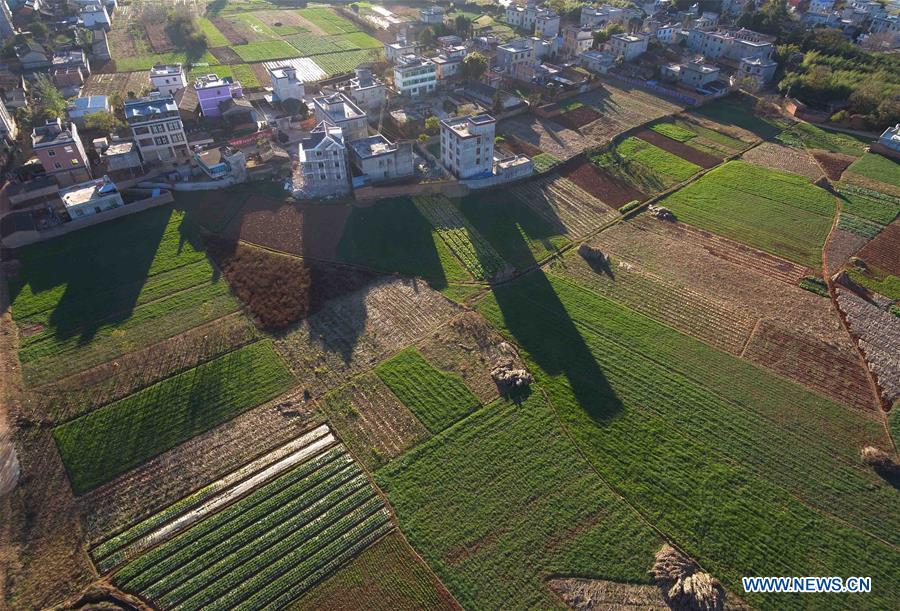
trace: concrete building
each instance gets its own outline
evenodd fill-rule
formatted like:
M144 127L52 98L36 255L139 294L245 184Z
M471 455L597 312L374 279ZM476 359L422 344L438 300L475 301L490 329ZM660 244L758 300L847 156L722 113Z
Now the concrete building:
M453 46L442 49L438 56L429 59L435 64L437 81L442 81L457 75L463 60L467 54L467 50L465 46Z
M752 91L755 91L760 89L772 80L777 69L777 63L773 60L764 58L754 57L752 58L744 58L740 60L738 70L735 76L740 86L744 87Z
M367 111L378 109L384 106L386 99L386 86L382 81L374 76L370 68L358 67L355 71L355 78L350 80L349 90L349 94L351 98L359 107Z
M721 58L739 61L744 58L760 58L769 59L774 51L771 37L742 28L736 31L706 31L698 29L690 30L687 41L687 45L690 50L702 54L709 59L717 59Z
M230 178L237 182L241 182L246 179L246 158L243 152L223 145L194 153L194 159L200 169L209 179L216 180Z
M614 35L609 40L612 53L617 57L621 57L626 61L632 61L647 51L648 46L649 36L642 34L627 34L623 33Z
M496 71L520 80L530 80L532 67L535 61L533 44L529 39L519 38L497 46L493 69Z
M348 142L368 137L368 119L367 114L345 95L341 93L331 95L316 97L313 101L315 112L315 119L318 125L324 122L342 129L344 142Z
M900 124L894 125L896 126L889 127L882 133L878 140L878 144L896 153L900 154Z
M173 95L180 90L187 87L187 79L181 63L175 63L173 64L157 64L152 67L150 71L150 80L152 88L164 95Z
M45 48L38 43L32 42L14 46L14 51L23 71L26 72L48 70L52 64Z
M439 24L443 23L445 12L444 6L430 6L420 10L420 22L427 24Z
M351 162L367 179L371 183L376 183L409 177L414 174L412 144L408 142L400 143L393 143L381 134L376 134L350 143L350 150Z
M108 96L98 95L94 96L78 97L68 103L67 108L67 112L69 119L83 129L86 117L101 112L111 112Z
M554 38L559 35L560 27L560 15L550 9L546 9L542 12L539 12L535 18L534 35L547 38Z
M161 162L185 162L190 159L190 153L178 107L172 96L152 92L149 96L125 101L124 107L125 119L131 130L141 156L145 164Z
M591 27L568 26L563 31L563 37L562 50L563 54L569 57L576 57L582 53L591 49L593 45L593 33Z
M102 29L108 32L111 28L111 17L104 5L96 4L82 6L78 11L78 18L84 28L93 29Z
M479 178L491 175L493 171L493 151L496 119L486 113L474 116L457 117L441 121L441 160L444 166L459 179Z
M120 177L131 177L143 174L143 165L135 142L131 140L114 139L98 150L101 159L106 165L106 170L113 178Z
M387 61L395 64L404 57L411 54L415 54L415 45L406 41L405 36L400 36L398 40L394 42L384 44L384 50Z
M91 179L92 175L86 153L75 125L58 118L54 121L49 121L46 125L35 127L32 133L32 148L47 173L56 178L59 184L65 186Z
M108 210L125 206L115 184L105 175L104 177L76 184L64 189L59 190L59 196L62 201L66 211L72 220L88 217Z
M605 5L598 7L587 5L583 5L581 10L580 21L580 26L595 29L603 29L612 24L625 24L631 19L638 16L637 12L629 9Z
M300 141L298 151L298 165L293 188L301 194L308 197L318 197L336 194L346 194L349 190L349 173L347 167L347 150L341 128L321 121L312 131L309 136Z
M578 58L580 65L591 72L599 74L607 74L610 68L614 67L615 57L611 53L594 50L590 50L581 54Z
M701 89L706 85L715 81L719 78L720 70L718 67L700 62L691 62L681 66L679 81L684 85L696 89Z
M12 14L10 8L5 0L0 0L0 39L7 40L12 38L15 34L16 29L13 20Z
M273 93L273 101L278 102L283 102L289 99L301 101L305 98L305 89L303 81L299 80L296 73L296 68L287 66L281 67L267 68L272 83Z
M207 118L221 117L223 110L223 103L229 102L235 98L239 98L243 96L241 84L230 77L221 78L214 74L209 74L197 78L194 83L194 88L197 94L201 115Z
M109 47L108 38L105 30L98 29L93 31L93 42L91 46L91 56L96 61L103 61L111 59L111 52Z
M399 94L414 97L434 92L437 86L437 69L434 63L415 55L407 55L400 58L394 68L394 87Z
M18 128L14 118L8 110L2 99L0 99L0 139L3 139L10 143L14 142L18 136Z

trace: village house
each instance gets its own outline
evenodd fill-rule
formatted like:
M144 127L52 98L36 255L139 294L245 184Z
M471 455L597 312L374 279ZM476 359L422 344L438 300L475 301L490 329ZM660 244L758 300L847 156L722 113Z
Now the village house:
M303 81L298 79L295 68L287 66L281 67L267 68L272 84L273 93L272 98L272 102L283 102L289 99L301 101L305 98L305 89Z
M603 29L612 24L626 24L629 20L638 16L638 12L629 9L604 5L597 7L587 5L583 5L581 9L580 20L580 26L592 29Z
M528 0L525 7L518 5L513 1L506 7L506 23L512 26L540 36L553 37L558 36L560 24L560 16L550 8L538 5L536 0Z
M75 125L58 118L42 126L34 127L32 134L32 149L48 174L53 176L59 184L65 186L91 179L92 176L87 156Z
M93 42L91 46L91 55L95 61L111 60L111 53L106 32L102 29L93 30Z
M384 83L373 75L371 68L363 67L358 67L355 71L355 78L351 79L349 86L349 94L351 98L359 107L368 111L378 109L384 106L386 99L386 87Z
M46 51L42 45L34 42L22 44L14 46L14 51L19 61L24 72L39 71L44 71L50 68L51 62Z
M109 141L101 137L99 146L95 140L95 149L98 153L108 175L115 180L122 180L139 176L143 174L143 167L136 143L132 140L116 139Z
M131 130L141 156L145 164L161 162L185 162L191 157L178 107L172 96L155 92L145 97L127 100L124 105L124 112L126 121Z
M224 146L196 152L193 157L198 166L205 175L214 181L230 177L239 182L246 178L246 158L243 152L238 149Z
M891 151L896 156L900 156L900 124L896 124L896 125L886 128L879 138L877 144Z
M690 30L687 41L687 46L690 50L701 54L710 59L727 59L738 61L744 58L760 58L769 59L774 51L772 38L743 28L735 31L720 30L716 31L706 31L698 29Z
M8 5L5 1L0 1L0 39L7 40L11 39L15 34L15 27L11 11Z
M349 174L347 170L347 150L341 128L323 121L312 130L309 136L301 140L298 147L298 166L294 184L295 191L309 197L318 197L336 194L346 194L349 190Z
M350 143L351 162L365 178L366 182L375 183L405 178L414 175L412 144L408 142L400 143L393 143L381 134L376 134Z
M152 88L164 95L173 95L179 90L187 87L187 79L181 63L175 63L173 64L156 64L151 68L149 77Z
M316 124L325 122L342 130L344 142L348 143L368 136L368 115L343 93L337 93L332 95L315 97L313 100Z
M430 61L435 64L437 81L442 81L457 75L462 62L467 54L467 50L465 46L456 46L442 49L438 56L431 58Z
M563 37L562 50L565 55L571 57L576 57L585 51L590 50L593 45L593 33L591 27L579 26L568 26L563 31Z
M579 64L590 72L598 74L607 74L610 69L615 65L615 58L611 53L594 50L590 50L583 53L579 56Z
M437 86L437 69L434 63L415 55L407 55L400 58L394 68L394 88L401 95L413 97L434 92Z
M532 73L532 68L535 61L533 44L529 39L519 38L497 46L493 68L494 70L520 80L530 80Z
M443 23L445 12L444 7L438 6L431 6L420 9L420 21L425 24L430 25Z
M85 124L85 118L91 115L102 112L110 112L111 108L107 96L100 95L75 98L68 103L67 108L67 114L70 120L83 129Z
M385 59L390 62L395 64L405 56L415 53L415 45L411 43L408 43L405 37L401 35L397 41L384 44Z
M493 151L496 120L486 113L474 116L462 116L441 121L441 162L452 174L461 179L477 178L491 175L493 171Z
M648 36L641 34L627 34L623 33L614 35L609 40L611 50L614 56L618 57L622 57L624 61L632 61L644 53L648 47Z
M124 202L116 186L108 177L104 177L87 181L59 190L59 196L71 220L75 220L95 215L105 211L124 206Z
M108 32L111 28L111 18L105 6L100 4L90 4L80 8L78 12L78 18L83 27L90 29L101 29Z
M761 88L773 78L778 66L776 61L767 58L755 57L748 58L746 57L740 60L735 78L741 86L753 91L759 90Z
M222 104L243 96L243 91L240 83L235 81L230 77L219 77L213 73L196 78L194 85L198 100L201 115L206 118L214 118L222 116L224 108Z

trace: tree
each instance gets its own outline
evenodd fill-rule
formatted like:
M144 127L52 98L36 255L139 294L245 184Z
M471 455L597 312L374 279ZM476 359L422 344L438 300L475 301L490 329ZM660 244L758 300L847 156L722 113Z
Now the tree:
M604 29L594 32L593 44L593 48L597 49L610 39L611 36L626 32L621 24L615 24L611 24Z
M424 126L425 133L430 136L435 135L439 132L440 128L440 124L439 119L435 116L430 116L425 119Z
M434 32L431 27L427 27L419 32L418 36L418 40L423 46L430 47L434 46L436 38Z
M309 109L302 101L292 98L282 101L282 108L289 114L293 116L298 116L302 119L306 119L309 114Z
M47 75L41 74L36 77L32 91L33 120L35 125L42 125L48 120L54 119L58 117L65 117L67 107L67 103L65 99L51 81Z
M464 80L478 81L488 69L488 62L485 56L478 52L473 52L465 57L461 63L460 68L460 74Z
M102 133L114 133L124 127L124 123L116 117L113 113L106 111L102 111L85 116L84 120L85 128L98 131Z
M468 38L472 30L472 20L464 15L458 15L454 21L455 30L458 35L463 38Z

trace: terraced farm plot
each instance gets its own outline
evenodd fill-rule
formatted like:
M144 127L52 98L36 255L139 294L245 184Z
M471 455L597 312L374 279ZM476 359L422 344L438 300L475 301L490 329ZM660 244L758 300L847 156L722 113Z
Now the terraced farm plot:
M315 56L313 60L324 72L330 76L337 74L341 74L353 72L358 65L362 63L378 61L382 55L379 49L368 49L366 50L346 51L339 53L333 53Z
M868 267L864 270L852 267L847 270L850 280L857 285L892 300L900 300L900 277L874 267Z
M206 36L209 47L213 48L229 46L231 44L227 37L223 35L209 19L202 17L195 17L195 23L200 31Z
M359 50L358 46L345 40L344 35L322 37L308 34L290 36L285 38L292 46L296 48L300 55L307 56L313 56L331 53L336 53L351 50Z
M756 112L755 105L755 99L749 96L738 95L716 101L692 111L691 114L729 126L734 126L752 134L759 139L767 139L776 136L792 125L789 121L779 115L775 116L763 116Z
M883 396L889 405L900 398L900 361L896 358L900 350L900 318L861 298L852 292L842 287L838 287L838 303L848 322L852 333L857 339L871 370L875 374Z
M641 139L631 136L606 150L591 156L591 161L604 171L646 193L656 193L688 179L703 168L685 160Z
M598 119L580 130L591 138L595 145L605 145L616 135L634 128L642 124L679 111L683 108L667 100L636 88L626 88L604 83L602 87L588 93L577 96L572 101L580 102L593 108L603 115Z
M843 179L877 191L882 191L900 198L900 164L895 160L873 153L866 153L848 167L844 174Z
M785 144L799 148L822 150L857 157L864 153L869 142L867 139L850 134L826 130L806 122L800 122L778 135L776 139Z
M318 452L295 467L266 482L236 502L198 521L187 530L155 547L127 564L114 575L113 582L120 588L136 592L163 608L196 609L244 609L283 606L298 598L392 529L386 508L369 483L365 475L339 445Z
M423 358L415 348L408 348L378 366L375 370L378 376L391 390L419 419L432 434L438 433L481 406L480 400L472 394L458 375L446 373L436 368Z
M89 228L54 240L17 250L16 256L22 265L18 277L10 281L13 316L20 330L20 358L25 381L30 385L43 384L100 364L234 312L239 308L225 283L217 279L204 253L194 244L191 230L184 225L184 213L165 207L144 212Z
M793 173L805 177L811 181L815 181L822 177L823 172L815 159L804 150L794 148L773 142L765 142L747 151L742 157L743 160L765 168Z
M763 168L736 161L714 169L699 179L662 200L661 204L671 209L679 220L720 234L813 268L821 266L821 248L831 228L835 203L831 194L810 184L799 176Z
M558 222L550 222L518 198L500 192L491 194L477 194L468 196L459 202L459 209L476 229L504 259L518 269L524 269L553 254L571 241L565 234L565 228Z
M655 146L684 160L704 168L710 168L721 163L722 159L721 155L714 155L703 151L684 143L677 139L673 139L652 129L646 129L639 131L636 135L638 138Z
M286 390L292 381L290 374L278 357L269 341L262 341L242 348L167 379L127 397L55 428L54 437L76 494L81 494L117 476L162 452Z
M357 26L345 18L336 13L333 9L326 7L314 7L297 10L302 18L313 24L327 34L331 35L335 34L352 33L360 30Z
M373 470L390 460L429 435L427 429L375 374L367 372L325 395L320 402L321 408L363 465Z
M884 228L884 226L853 215L842 212L839 217L838 228L845 231L850 232L862 237L867 241L872 239L878 235Z
M552 226L573 237L580 237L618 216L611 208L574 183L557 175L552 175L547 177L525 183L512 187L513 194Z
M857 458L858 440L826 438L810 426L848 431L844 418L847 414L885 444L884 432L877 432L877 421L854 413L754 366L707 346L604 300L581 286L549 276L533 275L499 288L478 309L524 349L539 383L571 435L600 475L682 548L736 592L750 562L761 572L788 573L822 570L848 573L873 570L888 581L869 599L851 603L877 608L898 595L898 585L886 572L899 558L895 546L900 534L881 511L895 504L900 491L861 467ZM748 604L797 609L809 603L809 599L748 595ZM817 599L817 605L841 607L851 602L830 596ZM399 500L394 503L403 524L405 510ZM838 498L835 487L856 492ZM403 465L403 458L387 468L389 473ZM852 554L832 553L850 547ZM728 515L727 521L709 518Z
M245 62L258 62L275 60L296 57L298 54L297 50L287 42L279 39L280 40L269 40L254 42L245 45L241 45L233 47L234 52Z
M458 605L443 585L435 577L421 560L414 557L400 534L392 533L375 543L338 572L288 607L293 611L335 609L348 611L363 606L369 611L410 611L422 609L430 609L436 611L457 609Z
M632 582L644 582L647 560L659 544L656 535L593 473L566 436L539 393L535 393L519 407L510 402L496 402L468 417L464 426L453 426L395 460L376 474L376 479L396 510L402 530L464 607L513 608L553 608L558 604L541 579L547 573L597 574Z
M600 200L611 208L618 209L631 202L644 200L648 197L626 182L615 177L608 173L601 170L592 163L586 161L576 166L571 166L561 171L561 175L568 179L582 189Z
M900 220L895 220L882 231L857 254L870 266L883 270L887 273L900 277L900 257L896 257L900 249Z
M412 199L416 207L438 233L441 238L474 278L481 280L489 279L507 268L507 264L491 245L466 219L456 206L444 196L420 196Z
M353 209L347 221L344 232L337 249L337 256L339 260L386 272L397 272L405 275L426 278L435 288L441 288L451 281L462 281L472 279L463 264L446 244L438 232L409 198L382 201L369 207Z
M900 213L900 198L861 188L850 185L845 185L839 188L842 200L841 207L842 211L881 225L889 225Z
M535 172L539 174L547 172L556 166L560 164L560 160L548 153L541 153L532 158Z
M548 153L559 159L564 161L597 144L593 139L583 134L567 128L555 121L538 117L529 113L500 121L497 127L497 134L509 139L515 138L541 152Z

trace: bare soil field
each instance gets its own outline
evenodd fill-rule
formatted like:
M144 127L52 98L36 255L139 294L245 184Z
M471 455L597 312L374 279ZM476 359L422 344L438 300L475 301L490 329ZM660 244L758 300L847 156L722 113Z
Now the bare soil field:
M828 274L832 275L840 270L847 262L849 258L854 255L864 246L868 243L869 239L856 233L840 229L835 229L830 236L825 251L826 269Z
M807 151L771 142L765 142L745 152L742 159L754 164L771 169L791 172L805 177L813 181L818 180L823 174L822 169L810 155Z
M120 73L94 73L88 78L83 92L84 96L99 95L109 96L115 93L126 95L129 91L139 95L149 84L149 70L140 72Z
M226 65L243 63L243 61L239 55L230 47L218 47L209 49L210 53L222 64Z
M843 173L857 158L850 156L818 149L808 151L817 162L830 180L836 181L840 179Z
M256 195L250 198L223 232L224 236L235 240L239 239L257 245L314 259L335 260L337 246L343 233L344 225L351 211L350 207L343 205L316 205L289 203L269 197Z
M858 256L864 260L867 264L876 266L896 276L900 276L900 218L886 227L871 241L859 251Z
M604 83L602 87L571 99L595 108L602 116L592 123L584 127L582 131L589 136L598 145L606 144L617 134L634 128L644 123L681 111L683 108L664 99L638 89Z
M582 106L573 110L562 113L558 118L559 122L569 128L574 130L578 130L585 126L602 117L602 114L590 106Z
M838 303L848 322L852 333L856 336L870 368L875 375L883 395L889 405L900 397L900 331L900 319L842 286L837 286Z
M300 380L300 387L315 397L339 385L354 373L373 367L385 357L431 332L459 312L460 308L429 287L424 281L391 278L378 280L354 292L326 303L322 309L276 340L276 348Z
M498 134L508 138L510 135L543 152L549 153L561 160L567 159L597 144L593 139L567 128L555 121L538 117L531 114L524 114L500 122L498 129Z
M542 178L514 186L510 191L555 228L576 237L582 236L597 228L604 223L618 216L613 209L574 183L554 173Z
M165 53L175 50L175 46L168 34L166 28L166 22L158 22L154 21L145 23L145 27L150 44L154 52L159 53Z
M269 27L278 27L283 26L288 27L292 27L303 30L310 30L310 23L299 14L292 10L263 10L261 11L254 11L253 15Z
M529 157L533 157L542 153L542 151L533 145L514 136L509 135L506 138L502 146L509 150L512 154L522 154Z
M592 194L612 208L617 209L632 201L642 201L648 197L632 186L604 172L588 161L584 161L580 165L563 170L559 173L587 192Z
M235 27L233 23L230 21L220 17L217 17L210 20L215 26L228 40L233 45L242 45L247 44L250 42L246 36Z
M402 404L378 376L371 372L367 372L325 395L318 404L356 458L369 469L373 471L383 464L429 436L427 429L406 406Z
M187 332L66 378L55 383L30 389L22 404L22 416L35 422L57 423L76 417L105 404L117 400L178 372L184 371L253 340L257 335L245 316L235 313Z
M263 88L272 86L271 79L268 71L263 63L254 63L249 65L253 73L257 80Z
M574 611L586 611L604 609L611 611L626 611L630 609L640 609L646 611L666 611L671 608L664 600L658 587L651 585L630 584L604 580L577 578L554 578L547 581L548 588L556 594L566 606Z
M301 391L296 390L249 411L146 462L116 479L93 490L77 500L88 541L92 544L98 543L126 526L150 515L212 481L273 450L321 423L322 418L312 402L307 400Z
M644 129L635 134L637 137L690 162L694 163L706 169L713 167L722 162L722 157L718 157L701 151L695 148L667 137L655 131L648 129Z
M474 312L465 312L450 320L448 324L439 328L418 345L420 353L431 363L442 370L459 374L472 392L485 404L499 397L498 387L490 375L492 369L500 360L511 360L515 368L524 368L524 365L516 352L483 317Z

